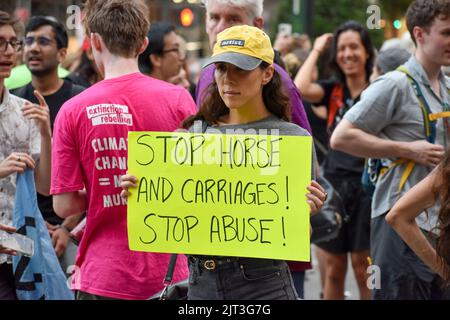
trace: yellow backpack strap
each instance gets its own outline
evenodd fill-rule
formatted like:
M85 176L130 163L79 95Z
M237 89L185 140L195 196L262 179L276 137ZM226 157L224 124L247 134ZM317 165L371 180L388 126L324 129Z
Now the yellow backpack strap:
M425 131L427 136L427 140L434 143L434 135L435 125L430 123L442 118L450 118L450 110L446 110L440 113L432 114L423 97L418 86L414 79L410 74L407 68L403 66L401 66L396 69L406 74L409 81L415 90L418 97L424 117ZM399 159L391 164L389 167L382 172L380 172L380 175L384 174L388 170L396 166L406 164L406 167L404 171L400 180L398 191L401 192L405 184L412 172L415 166L415 162L411 160L403 159ZM450 95L450 88L447 89Z
M429 120L431 121L435 121L439 119L450 118L450 112L449 107L447 103L445 103L443 108L443 112L432 114L429 115ZM450 88L448 88L448 93L450 97Z
M432 114L429 115L429 120L431 121L435 121L441 118L449 118L450 116L450 111L445 111L443 112Z
M446 111L436 114L432 114L430 109L420 89L419 85L410 73L408 69L403 65L395 69L401 72L405 73L416 94L420 104L422 110L425 129L425 133L428 142L433 143L435 142L436 130L436 126L435 121L440 118L450 117L450 111ZM413 170L415 165L414 161L403 159L401 159L395 162L394 162L393 166L399 165L406 164L406 167L402 175L399 185L399 193L403 188L405 184Z
M398 189L398 193L402 191L405 184L412 172L414 168L415 164L415 162L411 160L403 159L399 159L391 164L391 165L382 172L380 172L380 176L382 175L389 170L397 166L401 165L406 164L406 167L401 177Z
M436 133L435 123L430 121L431 110L422 92L418 83L410 73L408 69L403 65L397 68L396 70L406 74L407 78L411 85L414 90L417 97L422 111L424 124L425 128L425 134L429 143L434 143L435 139Z
M400 192L402 191L405 184L413 170L415 165L415 162L411 160L409 161L408 161L405 169L402 175L399 185L398 191Z

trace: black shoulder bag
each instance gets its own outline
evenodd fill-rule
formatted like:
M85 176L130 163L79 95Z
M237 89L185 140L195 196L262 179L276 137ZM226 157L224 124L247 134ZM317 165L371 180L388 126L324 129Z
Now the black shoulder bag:
M343 217L345 217L344 207L342 203L342 200L339 194L334 188L330 182L321 175L317 177L317 181L325 190L328 195L320 211L311 217L311 226L312 228L311 243L317 243L329 241L337 237L343 222Z

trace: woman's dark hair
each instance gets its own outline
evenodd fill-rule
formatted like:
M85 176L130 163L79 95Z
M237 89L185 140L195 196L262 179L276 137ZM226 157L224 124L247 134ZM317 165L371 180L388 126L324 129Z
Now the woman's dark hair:
M445 277L445 281L448 286L450 283L450 151L447 151L447 154L440 167L436 175L442 179L439 190L438 190L440 198L441 206L439 214L439 235L437 239L436 252L444 264Z
M213 124L220 118L225 115L229 114L229 109L225 104L220 95L216 82L213 81L204 92L202 101L198 113L188 118L182 123L182 128L187 129L192 126L196 120L201 120L205 121L209 124ZM291 119L291 107L289 98L284 91L282 86L282 82L279 74L275 71L273 76L270 82L264 86L262 94L264 103L269 112L281 119L288 121ZM260 68L264 70L270 65L262 61Z
M164 54L164 41L166 36L175 31L175 27L171 24L167 22L161 21L151 22L149 33L148 31L147 38L149 39L149 43L145 51L140 54L138 58L138 62L140 71L145 74L149 74L153 72L154 67L150 59L150 55L153 54L161 56Z
M88 55L85 50L83 51L80 58L80 62L79 64L73 72L76 75L80 77L84 80L89 84L89 86L94 84L100 81L101 80L101 76L97 73L95 66L95 62L90 59L89 59Z
M347 21L339 26L335 31L331 48L331 60L330 65L333 70L340 81L345 82L345 76L337 63L337 56L338 48L337 48L339 37L343 32L350 31L355 31L360 35L361 41L369 57L366 62L365 69L367 82L368 81L373 70L375 55L374 47L373 47L371 39L367 29L362 25L355 21Z

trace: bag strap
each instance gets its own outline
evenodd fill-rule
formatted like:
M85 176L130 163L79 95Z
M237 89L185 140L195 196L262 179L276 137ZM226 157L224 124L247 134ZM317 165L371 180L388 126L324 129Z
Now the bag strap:
M176 264L177 258L177 254L172 254L168 265L168 269L164 280L164 284L168 284L167 283L170 285L172 283L174 271Z
M203 118L202 123L202 132L200 133L205 133L208 127L208 124Z
M166 298L168 291L169 286L172 284L174 271L175 269L178 254L172 254L170 258L170 259L165 277L163 282L164 288L161 294L159 299L162 300L166 300Z
M328 153L329 152L327 147L321 142L316 138L313 137L313 140L315 145L317 149L321 151L324 155L325 157Z

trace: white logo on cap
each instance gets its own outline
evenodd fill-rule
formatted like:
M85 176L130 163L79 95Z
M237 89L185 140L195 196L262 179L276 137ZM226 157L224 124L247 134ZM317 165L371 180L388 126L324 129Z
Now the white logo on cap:
M244 40L230 39L228 40L222 40L221 43L221 47L232 46L237 46L244 47L245 43L245 41Z

